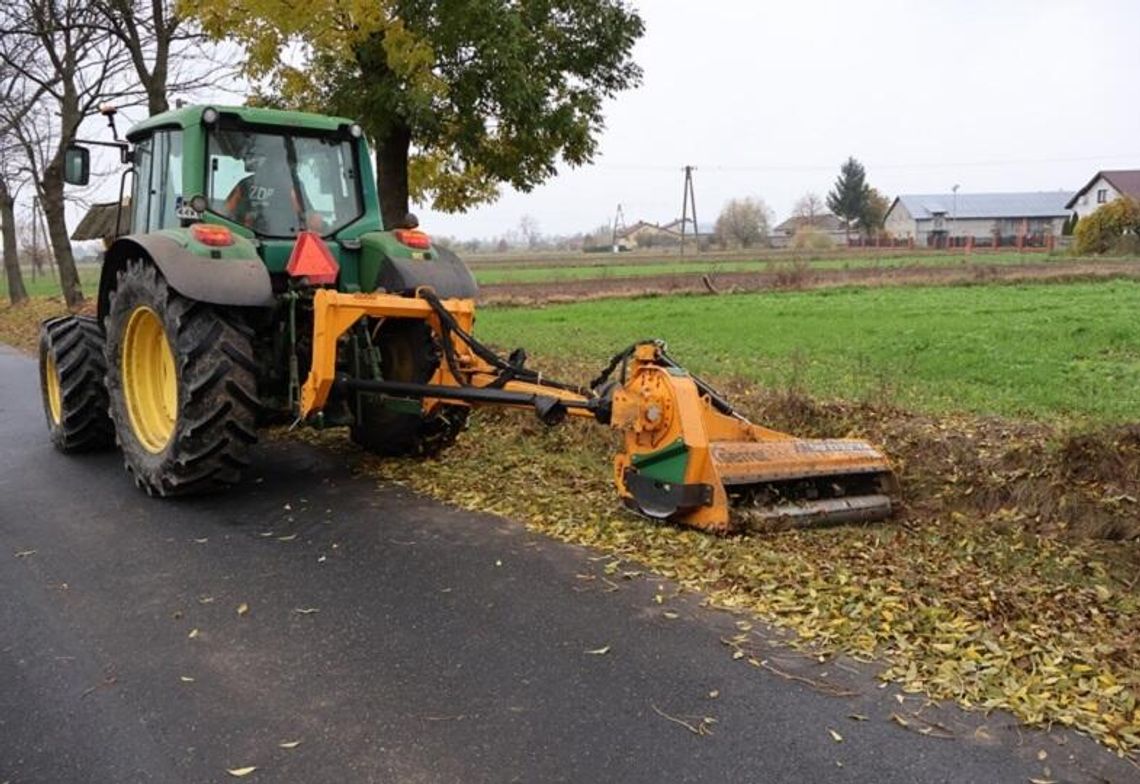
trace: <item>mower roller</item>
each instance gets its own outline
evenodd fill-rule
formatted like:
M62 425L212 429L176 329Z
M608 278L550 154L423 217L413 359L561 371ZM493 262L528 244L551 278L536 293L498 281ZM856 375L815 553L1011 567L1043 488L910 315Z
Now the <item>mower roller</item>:
M98 318L73 316L46 322L41 335L41 376L45 414L54 444L64 452L118 445L138 487L161 496L210 491L239 481L259 424L284 419L297 425L348 426L350 437L366 449L386 455L433 455L450 445L465 427L471 407L530 408L550 426L569 416L590 418L622 433L623 446L612 467L622 503L647 517L718 533L738 532L751 521L828 522L869 521L889 517L897 483L887 457L864 440L802 439L748 422L713 387L676 364L661 341L640 341L615 355L600 375L584 386L556 381L528 367L522 349L504 358L474 337L476 285L468 269L450 252L433 244L410 214L399 227L384 228L365 140L352 120L255 108L187 107L148 119L115 143L134 178L131 213L108 243L99 289ZM67 153L68 182L87 184L87 150L77 146Z

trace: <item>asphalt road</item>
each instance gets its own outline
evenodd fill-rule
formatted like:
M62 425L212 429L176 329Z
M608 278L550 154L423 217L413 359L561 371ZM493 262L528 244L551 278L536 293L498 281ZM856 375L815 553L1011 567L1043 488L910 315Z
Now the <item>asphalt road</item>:
M226 769L257 766L244 781L275 782L832 782L927 782L1126 781L1140 779L1137 769L1074 734L1028 732L1006 717L969 714L879 687L868 667L832 662L822 665L782 649L771 631L753 629L747 645L771 670L734 658L720 639L738 633L735 616L701 607L699 596L676 596L669 582L649 576L607 576L597 554L536 536L511 521L463 512L352 475L344 458L294 443L261 446L248 483L225 496L174 502L149 499L131 486L115 453L70 458L51 450L42 421L34 362L0 347L0 784L233 781Z

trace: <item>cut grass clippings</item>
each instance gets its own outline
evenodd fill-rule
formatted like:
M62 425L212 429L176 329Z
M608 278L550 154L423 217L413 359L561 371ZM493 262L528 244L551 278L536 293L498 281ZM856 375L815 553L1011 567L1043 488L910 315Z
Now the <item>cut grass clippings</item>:
M886 450L899 460L907 493L905 509L895 520L880 525L759 533L727 538L652 523L619 509L609 462L619 443L612 432L584 421L548 430L524 413L480 411L470 430L442 458L424 461L393 461L361 456L363 471L464 508L507 516L563 541L589 546L703 593L711 605L744 612L795 632L795 644L818 654L844 654L883 661L882 678L900 683L904 691L951 699L976 710L1006 709L1030 725L1060 724L1082 730L1123 755L1140 749L1140 599L1137 592L1132 544L1083 541L1066 524L1066 490L1006 476L1013 493L1046 493L1032 510L1009 505L974 480L1022 449L1026 466L1039 462L1058 471L1072 442L1044 446L1045 431L1019 431L995 420L972 423L976 462L962 459L969 450L930 451L930 445L965 423L919 418L900 412L844 407L820 417L826 407L800 398L762 399L744 390L745 409L767 425L801 420L805 406L815 407L816 435L886 435ZM1077 481L1111 494L1115 482L1134 481L1105 468L1106 476L1087 475ZM314 435L322 444L344 447L343 432ZM993 443L1021 439L1008 453Z

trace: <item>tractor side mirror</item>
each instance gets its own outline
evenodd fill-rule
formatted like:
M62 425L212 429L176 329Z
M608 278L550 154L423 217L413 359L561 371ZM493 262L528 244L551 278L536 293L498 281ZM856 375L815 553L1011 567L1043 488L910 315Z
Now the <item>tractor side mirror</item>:
M73 144L65 150L64 161L64 181L70 185L84 186L88 184L90 175L90 153L87 148Z

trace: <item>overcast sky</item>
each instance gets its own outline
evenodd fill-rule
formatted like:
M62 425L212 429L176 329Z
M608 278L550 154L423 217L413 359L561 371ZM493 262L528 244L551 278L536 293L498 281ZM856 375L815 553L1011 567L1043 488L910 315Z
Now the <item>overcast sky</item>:
M693 164L700 222L712 222L725 201L736 196L760 196L782 220L805 191L826 194L848 154L865 163L870 183L890 196L908 192L942 192L959 182L962 191L1078 190L1097 168L1140 168L1140 118L1135 81L1140 73L1140 3L1035 0L774 2L742 0L650 0L636 3L647 25L634 56L645 72L643 87L621 95L606 109L606 126L595 165L568 171L530 194L505 193L499 201L458 216L420 211L425 229L463 237L496 235L516 226L522 215L533 215L547 234L585 231L611 219L619 202L628 221L666 222L680 215L684 164Z
M1135 82L1140 70L1140 1L1080 2L1076 0L808 1L775 3L746 0L647 0L635 3L647 25L633 56L644 70L644 85L609 102L596 163L579 169L562 168L561 175L527 195L506 190L498 201L456 216L416 208L427 231L464 238L495 236L516 228L522 215L534 216L544 234L587 231L612 219L619 202L628 221L666 222L681 215L682 165L693 164L698 214L702 223L712 223L726 199L758 195L783 219L799 196L810 190L825 196L848 154L864 162L870 183L886 194L946 192L957 182L963 192L1076 189L1101 168L1140 168L1140 114Z

